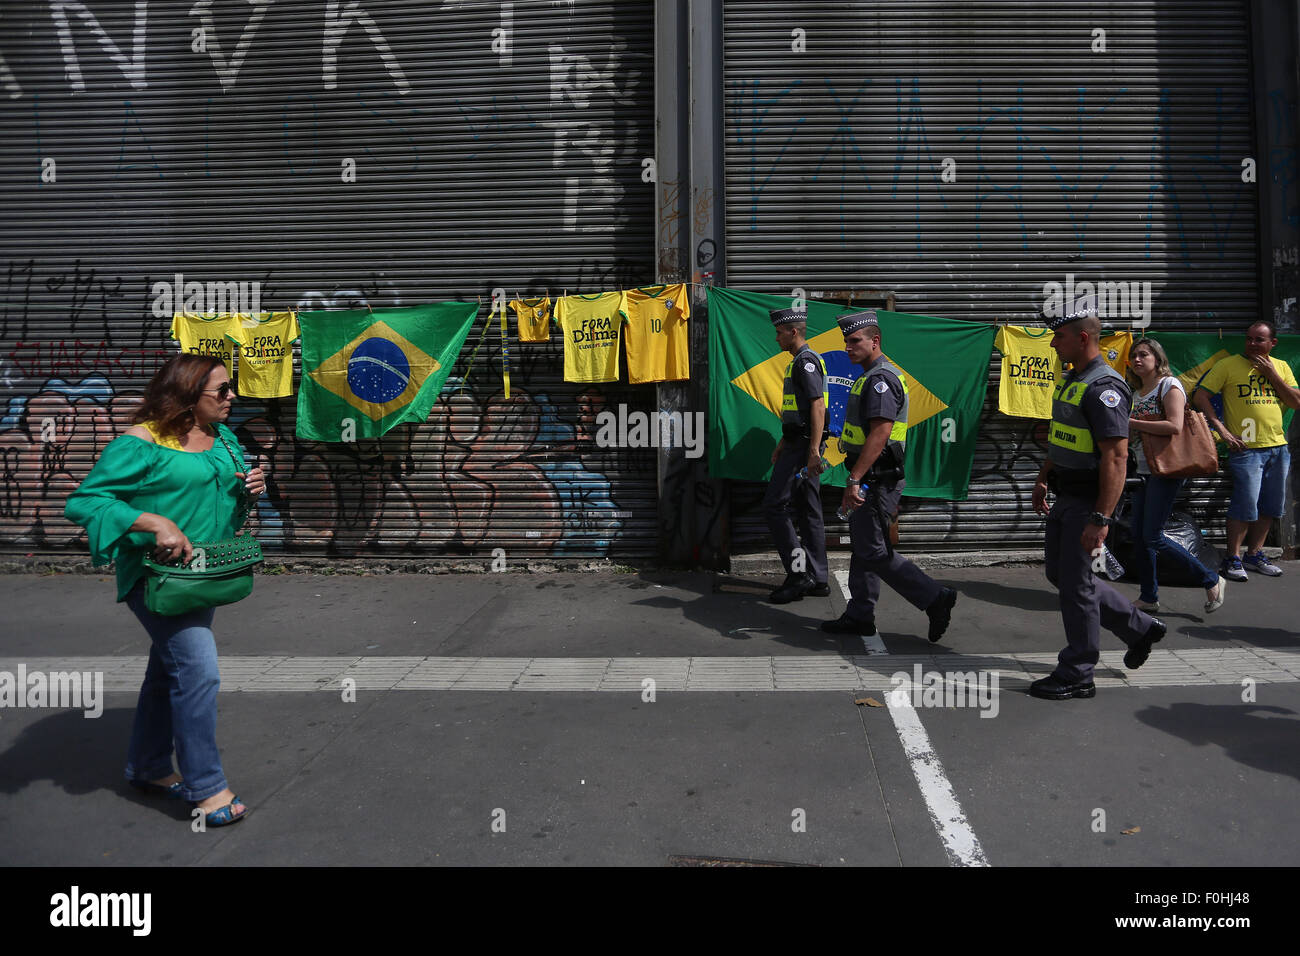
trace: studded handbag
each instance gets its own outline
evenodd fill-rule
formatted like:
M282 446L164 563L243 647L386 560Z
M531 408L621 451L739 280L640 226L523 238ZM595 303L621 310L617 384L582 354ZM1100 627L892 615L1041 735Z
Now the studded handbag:
M1185 405L1183 426L1180 432L1172 435L1144 434L1142 439L1149 468L1154 475L1167 478L1179 478L1213 476L1218 472L1218 457L1214 439L1204 414L1194 409L1189 401ZM1163 414L1163 399L1160 406Z
M237 534L233 537L211 542L192 542L192 558L186 563L163 564L146 555L143 561L146 573L145 605L154 614L173 616L208 607L214 607L238 602L251 594L254 582L254 568L264 560L260 544L251 534ZM235 462L237 472L242 470L240 462L218 431L218 437ZM252 499L245 492L242 506L245 512L235 524L242 525Z

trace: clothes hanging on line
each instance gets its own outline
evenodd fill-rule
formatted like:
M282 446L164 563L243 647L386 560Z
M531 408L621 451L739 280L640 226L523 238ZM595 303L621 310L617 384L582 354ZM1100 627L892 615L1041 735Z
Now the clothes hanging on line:
M238 394L246 398L276 398L292 396L293 350L291 345L301 337L295 312L284 311L271 313L237 314L227 336L240 347L239 361Z
M594 383L617 381L619 377L619 356L622 325L626 317L622 311L623 293L616 291L587 296L574 294L563 297L555 305L555 318L564 335L564 379L569 382Z
M685 283L672 285L647 286L624 291L622 310L628 319L623 334L627 357L629 383L636 384L689 379L689 330L687 322L690 312Z
M538 298L519 298L507 303L516 312L519 342L537 343L549 341L550 325L552 317L552 303L548 295Z

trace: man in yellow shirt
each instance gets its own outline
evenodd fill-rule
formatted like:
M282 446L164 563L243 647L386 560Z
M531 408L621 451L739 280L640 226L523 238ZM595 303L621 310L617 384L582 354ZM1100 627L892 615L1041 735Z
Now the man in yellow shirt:
M1282 570L1268 561L1262 549L1273 519L1283 515L1289 455L1282 422L1284 408L1300 409L1300 390L1290 366L1280 359L1271 359L1270 352L1278 344L1273 323L1261 319L1248 326L1244 354L1231 356L1216 363L1200 382L1193 401L1230 448L1228 463L1234 481L1227 517L1227 553L1220 572L1231 581L1245 582L1247 568L1268 576L1281 576ZM1222 394L1225 421L1218 419L1210 399L1211 393ZM1244 539L1248 550L1244 559L1238 555Z

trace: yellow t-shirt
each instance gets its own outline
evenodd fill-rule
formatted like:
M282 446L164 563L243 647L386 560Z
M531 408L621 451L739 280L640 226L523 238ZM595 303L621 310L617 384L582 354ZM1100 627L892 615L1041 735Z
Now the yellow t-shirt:
M687 321L690 313L686 285L654 286L624 291L622 310L628 320L623 335L627 355L629 383L638 383L689 379L689 330Z
M219 356L224 363L228 374L234 377L233 346L229 334L236 317L230 313L208 314L182 312L174 314L171 337L179 342L183 352L190 354Z
M509 305L516 313L517 319L518 335L520 342L536 343L549 341L549 328L552 310L552 304L548 296L534 299L524 298L510 301Z
M278 398L292 395L293 343L299 339L300 333L295 312L288 311L274 313L236 314L227 336L240 347L238 392L241 397L256 398Z
M1128 370L1128 365L1133 339L1132 333L1128 331L1115 333L1103 334L1100 340L1100 348L1101 356L1111 367L1124 376Z
M178 437L169 435L164 435L161 431L159 425L155 422L149 421L141 424L150 434L157 445L171 449L180 451L184 451L182 446Z
M555 319L564 333L565 381L587 383L617 381L619 377L619 350L621 325L625 317L621 311L623 293L615 291L592 296L572 295L559 299L555 307Z
M1200 382L1200 386L1210 392L1221 394L1224 406L1223 422L1232 433L1245 439L1252 429L1254 438L1245 441L1247 448L1270 448L1286 444L1287 440L1283 430L1283 416L1285 409L1268 380L1244 355L1237 354L1224 359L1215 364ZM1288 363L1278 358L1270 358L1285 384L1296 388L1296 379Z
M1052 395L1056 384L1064 370L1057 354L1050 344L1054 333L1046 327L1009 326L999 329L994 345L1003 355L999 387L999 411L1007 415L1045 419L1052 418ZM1124 375L1132 342L1132 332L1103 334L1100 340L1101 357L1113 368Z
M1050 420L1053 390L1062 370L1058 357L1050 345L1053 333L1050 329L1019 326L1005 326L998 331L994 346L1003 354L999 387L999 411L1008 415Z

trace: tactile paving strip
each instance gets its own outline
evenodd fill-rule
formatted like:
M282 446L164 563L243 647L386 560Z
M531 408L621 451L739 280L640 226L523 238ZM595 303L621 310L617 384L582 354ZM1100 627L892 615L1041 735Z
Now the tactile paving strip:
M972 655L939 654L835 657L511 658L440 657L221 657L222 692L339 691L351 679L356 689L609 692L747 691L885 691L897 686L896 676L938 673L957 681L977 679L978 674L998 673L999 686L1019 688L1052 671L1056 655L1013 653ZM1098 687L1153 687L1240 684L1248 678L1258 683L1300 682L1300 649L1227 647L1195 650L1154 650L1146 664L1136 672L1124 669L1120 651L1103 652L1094 677ZM148 664L145 657L41 657L28 659L0 658L0 670L16 676L21 665L28 672L102 672L104 692L136 692Z

